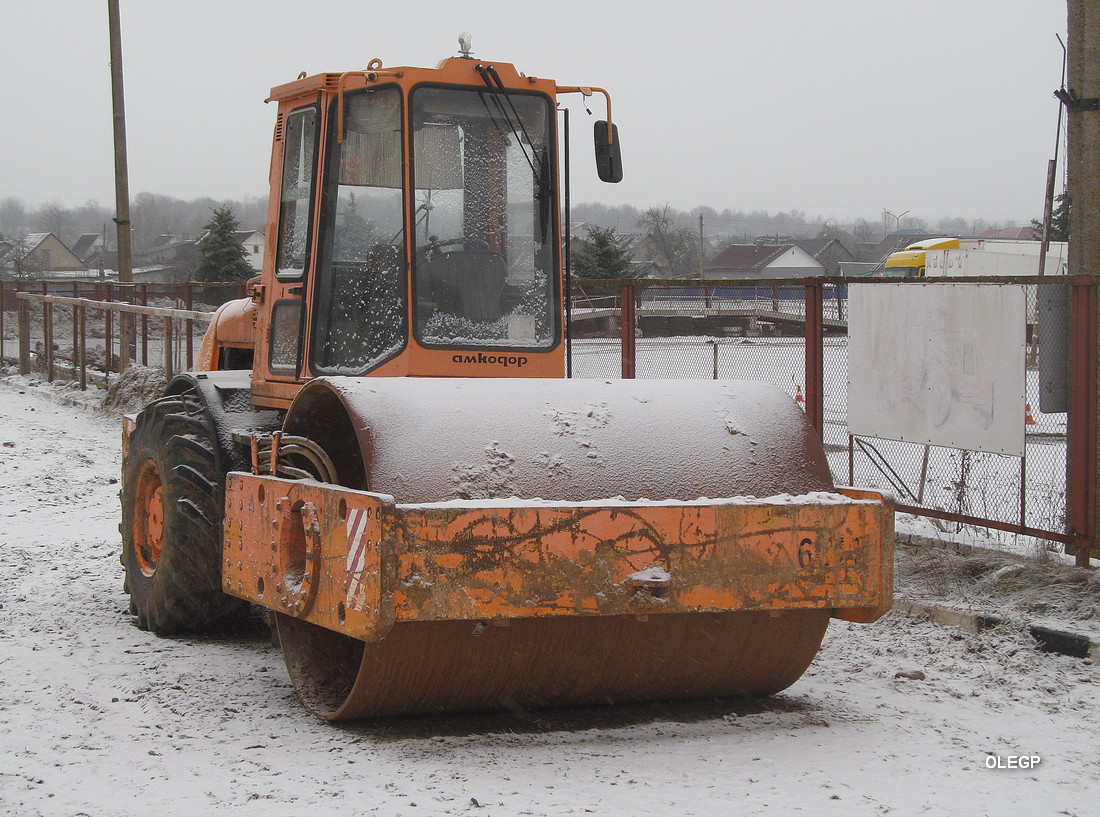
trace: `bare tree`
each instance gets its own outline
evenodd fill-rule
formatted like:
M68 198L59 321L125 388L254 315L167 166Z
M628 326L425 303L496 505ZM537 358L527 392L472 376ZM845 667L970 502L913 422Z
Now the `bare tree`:
M42 272L44 267L41 257L33 253L34 248L24 239L17 239L12 242L12 246L7 257L12 266L12 272L14 279L27 280L35 278Z
M853 236L857 242L867 244L876 243L884 237L880 227L862 218L858 218L855 222L851 231Z
M45 203L39 207L35 215L34 220L37 229L42 232L51 232L64 242L65 238L64 232L68 219L68 211L58 201L54 200Z
M689 226L677 226L670 205L666 204L662 208L650 207L642 213L637 222L637 229L645 234L655 261L660 267L674 277L692 277L698 273L699 263L699 251L697 235Z
M25 203L20 199L13 197L7 197L0 201L0 235L11 236L25 232L28 222Z
M937 221L936 226L936 230L946 236L961 236L967 233L968 224L967 219L956 217L954 218L942 218Z

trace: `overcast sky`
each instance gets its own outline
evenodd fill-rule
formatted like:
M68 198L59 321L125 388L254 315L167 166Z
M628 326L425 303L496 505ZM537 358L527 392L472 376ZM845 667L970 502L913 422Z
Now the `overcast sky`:
M543 3L437 0L384 3L323 0L121 0L131 192L149 191L183 198L265 196L274 107L263 102L270 88L306 73L358 69L377 56L387 65L431 65L456 52L459 32L472 31L475 56L566 84L599 85L611 90L622 140L626 179L618 186L596 182L590 156L589 117L577 109L574 128L573 201L777 211L794 209L843 222L906 211L929 220L956 216L1025 223L1041 213L1046 165L1054 150L1063 52L1055 35L1065 38L1066 0L930 0L917 4L881 0L640 3L635 0L555 0ZM107 0L0 0L0 75L7 123L0 149L0 196L75 206L91 200L114 202Z

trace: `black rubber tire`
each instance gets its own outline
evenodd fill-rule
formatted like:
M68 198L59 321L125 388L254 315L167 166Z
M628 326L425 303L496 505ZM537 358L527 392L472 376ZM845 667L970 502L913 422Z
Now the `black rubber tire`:
M122 563L125 569L125 588L130 594L130 610L140 628L164 634L226 630L240 623L247 614L248 604L221 591L222 532L225 482L210 423L200 399L194 393L165 396L150 404L139 414L123 466L122 511ZM160 512L159 535L149 535L146 520ZM146 539L157 539L155 549Z

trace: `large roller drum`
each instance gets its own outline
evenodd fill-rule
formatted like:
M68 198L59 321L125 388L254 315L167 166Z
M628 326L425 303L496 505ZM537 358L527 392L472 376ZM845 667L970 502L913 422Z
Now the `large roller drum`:
M341 485L393 495L399 504L514 497L571 502L622 496L629 501L799 494L833 489L822 447L796 404L778 389L758 382L651 380L646 381L320 378L303 387L286 417L284 432L313 440L331 456ZM681 613L647 616L597 616L512 619L503 627L475 621L401 621L379 642L367 643L280 614L279 633L290 674L302 699L322 718L339 719L457 710L626 702L773 693L795 682L813 658L828 623L829 609Z

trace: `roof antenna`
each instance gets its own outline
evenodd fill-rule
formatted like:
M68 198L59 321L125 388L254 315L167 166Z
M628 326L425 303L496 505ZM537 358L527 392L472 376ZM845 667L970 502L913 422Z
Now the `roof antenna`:
M460 56L465 59L472 59L472 54L471 48L472 40L472 35L468 32L464 32L459 35L458 39L460 51Z

